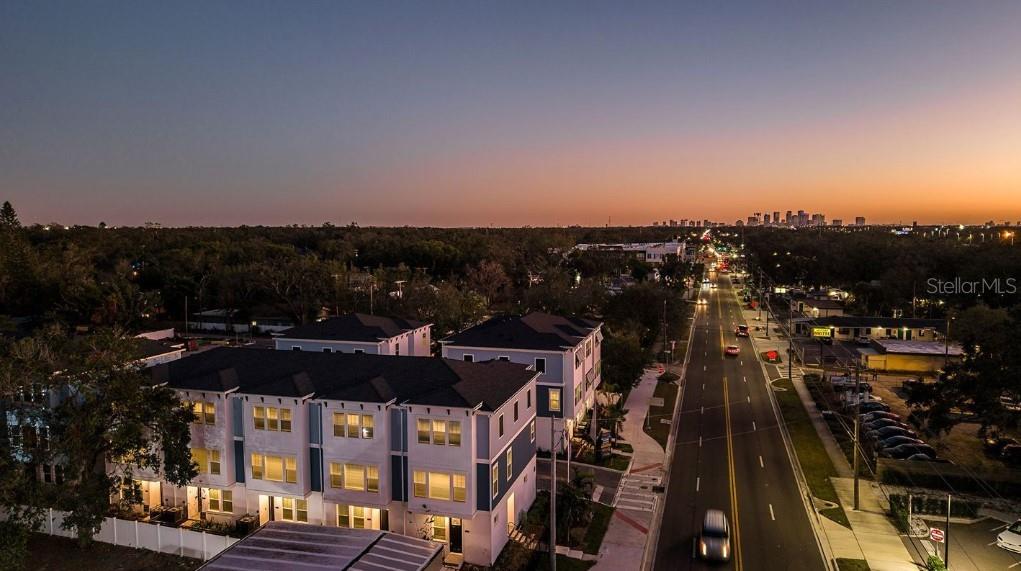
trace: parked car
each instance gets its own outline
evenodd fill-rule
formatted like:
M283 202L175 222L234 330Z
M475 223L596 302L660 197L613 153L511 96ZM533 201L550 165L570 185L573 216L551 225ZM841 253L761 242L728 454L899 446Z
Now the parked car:
M997 536L996 541L996 545L1003 549L1017 553L1021 553L1021 519L1012 524Z
M877 411L888 412L890 411L890 407L886 404L876 400L872 400L867 402L863 402L860 406L860 411L864 413Z
M868 346L872 343L870 343L870 338L866 336L860 336L855 339L856 344L860 346Z
M726 516L722 510L710 509L705 513L701 531L698 540L700 556L705 560L727 562L730 558L730 541L729 526Z
M895 413L882 411L872 411L874 412L864 413L860 414L860 419L863 424L875 420L882 418L886 418L899 421L901 420L901 416Z
M738 345L728 345L725 349L725 354L729 356L738 356L740 351Z
M928 456L927 454L921 453L917 453L905 458L905 460L912 461L936 462L943 461L937 458Z
M894 426L889 426L872 431L866 432L866 438L873 440L881 440L895 436L909 436L917 439L917 434L912 430Z
M1019 444L1018 440L1014 438L991 435L985 439L984 446L986 453L991 456L999 458L1002 454L1004 448L1009 445L1015 445Z
M864 429L867 431L872 431L891 426L901 427L910 430L911 426L899 421L886 418L881 418L869 422L864 425Z
M892 448L885 449L880 455L886 457L897 459L904 459L917 454L924 454L932 458L936 458L936 452L932 447L926 444L903 444Z
M877 452L904 444L923 444L923 441L915 437L902 435L898 435L877 441L874 447Z
M1017 444L1009 444L1004 447L1001 453L1002 460L1007 463L1016 465L1021 463L1021 445Z

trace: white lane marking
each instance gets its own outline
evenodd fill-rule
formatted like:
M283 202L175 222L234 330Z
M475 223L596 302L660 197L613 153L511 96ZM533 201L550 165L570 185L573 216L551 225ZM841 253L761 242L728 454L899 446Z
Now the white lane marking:
M698 445L700 448L702 445L702 436L699 436Z
M702 390L705 390L705 383L703 383L702 386Z
M701 409L700 414L704 414L704 408L706 407L702 406Z
M707 371L707 365L704 365L704 371Z
M746 377L743 376L742 379L745 384L747 382Z
M1007 567L1009 568L1007 569L1016 567L1021 564L1021 562L1017 562L1013 564ZM993 543L989 545L994 545L995 543L994 541Z
M743 366L743 360L741 360L740 363L741 366Z
M750 396L746 396L746 399L749 404L750 402Z
M764 470L764 464L762 456L760 454L759 458L760 468L763 468Z
M752 427L753 431L757 430L756 426L756 422L754 421L752 421Z
M1010 524L1006 524L1006 523L999 526L993 528L988 531L997 531L1005 528Z
M697 477L696 482L696 492L699 492L700 488L700 477Z
M773 504L769 504L769 509L771 517L771 518L774 522L776 520L772 505Z

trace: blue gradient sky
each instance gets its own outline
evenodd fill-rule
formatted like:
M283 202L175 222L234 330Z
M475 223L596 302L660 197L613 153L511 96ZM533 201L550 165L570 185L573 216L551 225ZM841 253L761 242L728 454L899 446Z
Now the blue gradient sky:
M198 225L322 223L442 225L605 224L636 224L664 218L703 217L732 221L753 211L803 208L846 219L860 214L877 221L973 222L1021 217L1021 2L750 2L746 3L450 2L7 2L0 4L0 199L12 200L25 221L75 223Z

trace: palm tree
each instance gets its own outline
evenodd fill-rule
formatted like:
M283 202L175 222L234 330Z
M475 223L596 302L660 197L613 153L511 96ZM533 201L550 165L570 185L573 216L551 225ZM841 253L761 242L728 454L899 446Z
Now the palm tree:
M619 436L620 427L625 420L628 410L624 408L624 404L619 398L617 401L605 406L601 414L603 420L608 426L615 442Z
M576 468L573 479L558 490L557 507L558 530L558 534L566 534L569 540L571 529L587 523L592 514L591 505L591 498L594 487L592 475L579 473Z

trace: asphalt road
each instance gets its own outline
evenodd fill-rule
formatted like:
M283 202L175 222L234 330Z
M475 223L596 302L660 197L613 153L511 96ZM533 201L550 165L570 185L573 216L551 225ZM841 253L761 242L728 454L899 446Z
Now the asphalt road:
M709 303L698 308L680 415L680 419L654 564L656 570L721 568L694 557L695 541L705 510L713 508L725 510L731 523L733 556L722 568L772 571L825 569L770 403L767 385L749 340L735 337L736 324L743 321L728 278L720 276L717 289L702 289ZM740 356L724 357L723 345L739 345Z

